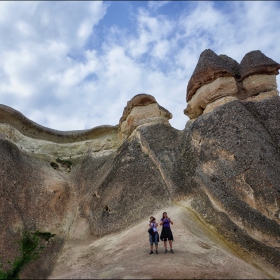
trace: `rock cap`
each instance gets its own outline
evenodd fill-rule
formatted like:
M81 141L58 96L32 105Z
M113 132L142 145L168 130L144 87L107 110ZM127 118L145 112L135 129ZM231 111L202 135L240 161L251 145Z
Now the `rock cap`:
M222 58L222 59L227 67L230 68L236 79L240 78L240 64L235 60L228 56L224 54L220 54L219 57Z
M280 64L279 64L270 58L265 55L259 50L255 50L250 52L245 55L240 63L241 78L239 79L242 81L249 76L254 75L262 74L266 74L270 75L275 74L275 75L279 74Z
M189 81L187 88L187 101L189 101L195 93L197 89L206 84L210 83L216 79L220 77L226 77L235 76L235 72L231 69L230 65L234 65L231 58L230 64L228 66L227 62L230 58L225 59L224 57L220 57L210 49L205 49L201 54L195 69Z
M146 106L150 104L157 103L156 99L152 96L148 94L142 93L134 96L131 100L127 102L127 106L124 109L123 114L119 121L119 125L121 125L122 122L126 120L127 117L130 113L134 107L139 106Z

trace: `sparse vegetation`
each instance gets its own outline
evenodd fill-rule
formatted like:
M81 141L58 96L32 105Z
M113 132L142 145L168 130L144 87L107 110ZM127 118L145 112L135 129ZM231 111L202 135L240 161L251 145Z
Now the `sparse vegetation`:
M59 158L58 159L57 157L56 162L50 162L50 165L56 170L57 168L58 170L60 166L59 165L60 163L63 167L67 167L67 171L69 172L71 171L71 167L73 163L69 160L63 160Z
M41 254L45 247L40 245L40 240L46 241L48 246L51 238L56 235L48 232L41 232L37 230L37 231L33 233L28 231L23 231L21 239L17 241L20 245L20 255L16 258L12 264L8 259L8 263L13 267L4 271L3 269L3 265L0 266L0 279L19 279L19 274L24 267L30 262L39 258Z
M59 158L56 159L57 163L62 163L60 164L65 165L69 168L71 168L71 167L73 163L69 160L63 160Z
M57 163L53 162L50 163L50 164L54 169L58 169L59 167L59 165Z
M50 239L56 235L57 234L52 234L49 232L41 232L37 230L34 234L40 238L48 242L47 245L49 245L49 243Z

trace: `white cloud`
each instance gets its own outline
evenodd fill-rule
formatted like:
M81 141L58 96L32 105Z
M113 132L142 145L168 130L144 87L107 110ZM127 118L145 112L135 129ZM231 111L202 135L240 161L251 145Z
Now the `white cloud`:
M133 11L135 28L132 32L114 25L110 27L99 26L106 18L106 12L109 7L101 2L29 2L0 2L0 85L1 102L20 111L33 120L43 125L60 130L83 129L105 124L116 125L128 100L138 93L147 93L153 95L161 105L168 109L174 116L170 123L176 128L183 129L187 120L183 112L186 105L185 99L187 83L195 67L200 54L205 48L210 48L218 54L225 53L239 62L248 51L259 49L268 56L275 60L279 57L280 30L279 5L274 2L224 2L225 8L210 2L191 2L174 17L160 14L160 8L165 2L150 2L147 9L142 8ZM108 35L98 48L88 47L88 40L100 40L99 35L102 31Z
M156 10L169 3L171 1L153 1L149 0L148 3L148 8L151 9Z

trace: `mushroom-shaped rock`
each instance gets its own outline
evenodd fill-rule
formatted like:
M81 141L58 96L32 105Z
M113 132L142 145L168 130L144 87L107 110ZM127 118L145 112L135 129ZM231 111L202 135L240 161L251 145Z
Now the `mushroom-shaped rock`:
M214 102L217 106L226 102L228 102L233 99L224 97L235 97L238 91L235 77L239 77L239 64L231 58L225 55L218 56L212 50L205 50L200 56L198 63L190 80L188 85L187 98L188 104L184 112L190 119L196 118L203 113L207 105ZM215 102L223 97L223 102Z
M220 77L233 77L235 76L234 72L226 63L224 59L220 57L209 48L201 53L200 57L195 69L189 81L187 88L187 101L191 100L191 99L198 89L204 85L208 84Z
M216 106L218 106L238 98L235 97L238 91L236 83L234 77L219 77L214 81L199 88L196 93L188 103L187 107L184 111L184 114L188 116L191 119L197 118L200 115L204 113L205 108L211 104L213 104L212 109ZM221 99L223 99L223 102L215 102ZM208 109L205 113L210 111ZM231 96L233 98L227 98Z
M270 58L265 55L261 52L261 51L257 50L256 51L252 51L248 53L245 55L240 63L241 76L241 80L243 80L249 76L254 75L262 74L271 75L275 75L279 74L280 64L279 64Z
M127 106L124 109L123 114L119 122L119 126L125 120L130 113L134 107L139 106L146 106L150 104L157 103L154 97L150 95L142 93L142 94L135 95L131 100L127 102Z
M242 100L261 93L273 92L275 96L278 95L276 79L276 75L279 74L280 64L279 64L270 58L264 55L261 51L257 50L258 51L252 51L246 54L242 60L240 64L241 76L240 81L242 81L242 87L237 97Z
M224 61L224 65L230 69L234 75L236 79L240 78L240 64L235 60L228 56L224 54L219 55L219 57Z
M119 137L120 141L126 140L137 127L141 125L151 124L158 123L163 123L167 125L170 125L168 120L172 118L172 114L167 110L158 104L156 100L153 96L146 94L139 94L135 96L128 102L127 101L127 105L124 109L123 114L119 122Z

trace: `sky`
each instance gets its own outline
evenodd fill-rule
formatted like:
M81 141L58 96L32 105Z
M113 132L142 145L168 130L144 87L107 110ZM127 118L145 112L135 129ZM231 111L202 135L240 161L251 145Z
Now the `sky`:
M146 93L154 96L159 104L169 110L174 115L170 122L173 127L183 130L188 119L182 112L186 107L186 87L202 51L209 48L217 54L225 54L240 62L245 54L253 50L259 50L280 64L280 2L276 1L219 1L215 2L207 1L87 1L0 1L0 103L12 107L39 124L51 128L64 131L89 129L101 125L117 125L127 103L135 94ZM279 86L280 74L276 79Z

